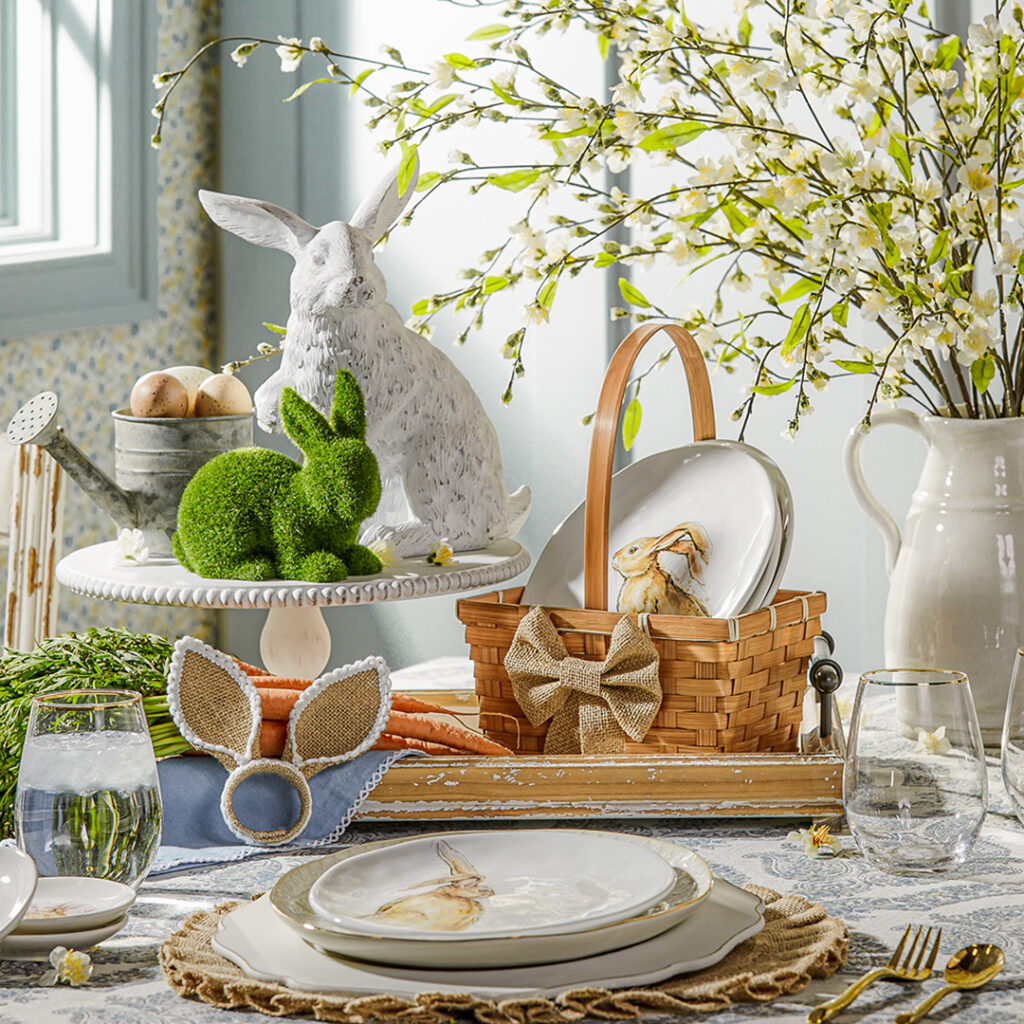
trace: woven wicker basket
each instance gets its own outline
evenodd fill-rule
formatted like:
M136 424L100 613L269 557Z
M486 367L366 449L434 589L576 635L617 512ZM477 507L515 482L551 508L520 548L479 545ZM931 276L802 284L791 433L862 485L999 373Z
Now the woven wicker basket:
M794 751L797 747L808 664L826 604L824 593L781 591L769 607L734 618L722 619L652 614L646 624L659 653L663 703L643 743L626 743L626 753L686 753ZM651 336L664 329L681 355L689 386L695 441L715 437L713 405L704 359L690 334L676 325L647 324L631 332L614 355L605 378L595 417L588 476L584 540L584 609L546 609L571 656L604 659L608 640L620 615L606 610L611 476L619 413L633 363ZM520 603L522 588L459 601L457 608L475 666L476 689L480 702L480 725L489 736L522 754L542 751L547 724L533 728L516 702L503 662L518 625L530 609Z

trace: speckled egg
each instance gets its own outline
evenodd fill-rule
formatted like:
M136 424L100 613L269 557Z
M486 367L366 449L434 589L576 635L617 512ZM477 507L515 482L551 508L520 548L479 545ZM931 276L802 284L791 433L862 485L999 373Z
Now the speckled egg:
M199 386L205 380L213 375L213 371L203 367L191 365L182 365L167 368L160 372L169 374L179 380L186 389L188 396L189 405L187 415L191 416L195 415L194 409Z
M228 374L216 374L207 378L199 385L195 405L195 416L200 417L235 415L249 413L253 408L252 399L245 385L235 376Z
M178 418L187 416L189 402L186 387L175 377L165 372L152 372L140 378L132 389L129 402L131 414L137 417L158 418Z

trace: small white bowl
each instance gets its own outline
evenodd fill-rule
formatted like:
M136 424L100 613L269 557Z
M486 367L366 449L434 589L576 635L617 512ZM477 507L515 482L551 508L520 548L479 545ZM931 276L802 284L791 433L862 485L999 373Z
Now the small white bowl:
M37 871L33 860L20 850L12 846L0 846L0 938L4 937L16 927L28 909L37 885Z
M119 882L89 877L61 876L39 878L31 903L14 932L18 935L60 933L67 933L99 928L124 915L137 897L134 889Z

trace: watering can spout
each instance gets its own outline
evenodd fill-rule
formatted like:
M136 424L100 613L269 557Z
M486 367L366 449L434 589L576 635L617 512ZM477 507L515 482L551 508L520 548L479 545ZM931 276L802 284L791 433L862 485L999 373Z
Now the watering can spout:
M135 496L121 488L94 463L67 436L57 421L59 401L55 393L47 391L37 395L20 408L7 426L6 437L12 445L35 444L44 448L107 515L120 527L134 528L139 525L140 513Z

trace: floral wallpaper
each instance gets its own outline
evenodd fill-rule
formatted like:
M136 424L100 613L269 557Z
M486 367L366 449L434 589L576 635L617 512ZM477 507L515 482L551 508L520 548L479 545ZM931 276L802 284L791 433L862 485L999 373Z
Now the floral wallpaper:
M113 472L113 427L109 411L125 404L133 382L144 372L178 364L214 365L216 328L213 228L196 201L196 190L215 182L217 113L216 66L213 61L197 75L188 77L176 91L174 109L169 108L163 144L157 155L158 286L156 318L140 322L16 338L0 338L0 418L5 423L21 403L41 390L54 390L61 398L62 422L70 438L112 476ZM93 600L63 591L60 596L59 631L112 626L172 636L188 633L215 640L216 612L174 608L158 608ZM218 31L219 0L157 0L158 23L157 68L176 67ZM113 538L113 525L72 481L66 484L64 552ZM5 573L6 551L0 551L0 574Z

